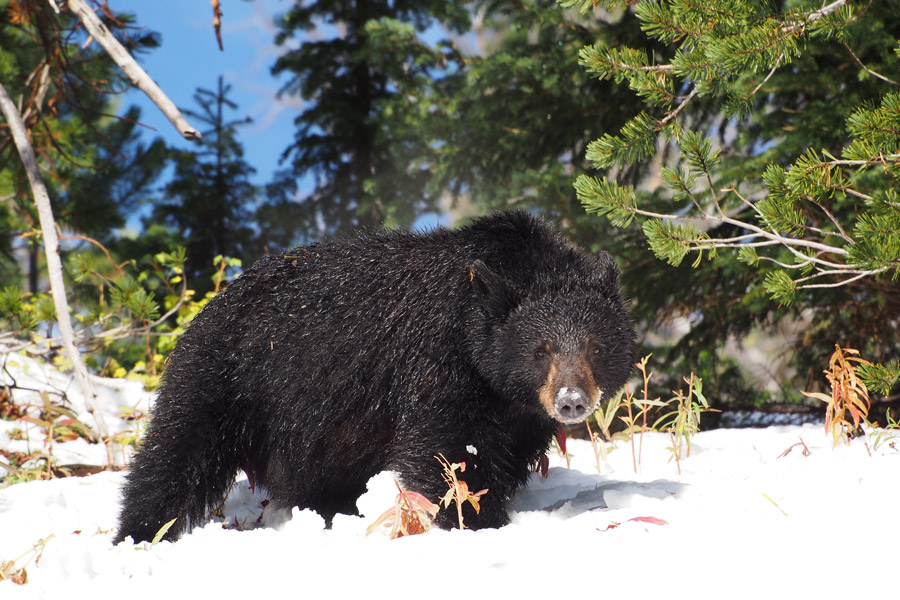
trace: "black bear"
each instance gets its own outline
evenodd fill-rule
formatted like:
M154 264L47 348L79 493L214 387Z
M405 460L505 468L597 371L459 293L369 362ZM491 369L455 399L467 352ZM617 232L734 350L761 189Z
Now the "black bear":
M561 425L581 421L593 412L601 395L614 394L625 382L633 362L635 333L620 291L618 268L606 252L594 255L569 245L543 221L513 210L480 219L458 230L440 229L423 234L396 231L363 234L351 239L329 241L262 258L214 299L198 314L171 355L155 405L153 420L129 471L116 540L150 540L166 521L178 518L165 537L173 539L205 519L210 508L218 505L241 468L280 506L315 509L328 520L338 513L352 513L371 476L385 469L399 472L405 487L436 501L447 491L436 455L468 465L463 478L471 490L487 489L479 514L466 513L465 524L474 529L508 524L507 505L514 490L523 483ZM456 517L443 510L437 524L452 527Z

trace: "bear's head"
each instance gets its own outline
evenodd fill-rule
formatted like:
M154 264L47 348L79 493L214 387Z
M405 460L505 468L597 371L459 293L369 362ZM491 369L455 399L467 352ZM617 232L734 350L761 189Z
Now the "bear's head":
M601 398L615 394L625 383L634 361L635 349L635 333L629 313L620 292L618 268L612 258L604 252L596 256L573 250L568 263L536 269L525 282L511 280L479 261L472 263L470 275L473 292L484 318L480 333L480 356L477 367L483 377L499 392L527 410L543 411L548 417L565 424L581 422L593 413Z

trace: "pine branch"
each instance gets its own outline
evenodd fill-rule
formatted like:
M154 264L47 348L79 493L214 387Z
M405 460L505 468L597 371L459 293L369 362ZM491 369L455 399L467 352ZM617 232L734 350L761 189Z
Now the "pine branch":
M808 240L786 237L774 231L769 231L747 222L724 215L714 216L706 214L699 216L665 214L638 208L631 188L623 189L614 182L607 180L600 181L592 177L580 176L576 182L576 193L588 212L606 214L610 212L608 201L604 202L605 198L612 196L622 199L614 205L620 212L616 214L620 220L625 220L625 211L635 215L663 221L674 221L686 223L705 223L709 227L726 224L752 231L755 235L763 238L774 244L781 244L790 250L794 247L807 248L829 254L848 256L848 251L842 248ZM747 236L733 239L729 247L738 247L736 243L745 240ZM831 266L840 264L821 261L822 263ZM710 238L709 243L715 243L715 238Z

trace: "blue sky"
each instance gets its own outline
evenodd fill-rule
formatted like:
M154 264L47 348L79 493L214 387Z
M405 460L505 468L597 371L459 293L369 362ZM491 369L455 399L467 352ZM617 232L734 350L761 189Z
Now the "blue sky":
M292 6L294 0L221 0L223 52L219 50L212 25L213 14L209 0L108 0L113 11L135 14L137 24L161 35L161 46L137 57L142 66L179 108L198 109L193 97L197 87L215 90L219 74L232 86L231 99L240 106L229 117L233 120L250 116L254 122L238 129L238 140L243 144L245 160L258 171L250 181L259 187L272 181L274 172L278 170L280 154L293 142L296 129L293 122L303 107L302 99L290 96L279 98L277 93L287 78L274 78L270 68L286 48L275 46L276 27L273 20ZM126 93L122 100L122 110L131 105L139 105L142 111L142 124L153 129L147 131L148 140L161 135L170 146L189 149L193 145L182 138L154 104L140 90ZM448 218L430 214L421 216L413 228L429 228L441 223L446 224ZM136 214L131 225L136 226L140 214ZM191 124L202 130L198 123Z
M219 74L233 86L230 98L240 106L230 116L231 120L250 116L254 122L240 128L238 137L244 146L246 161L258 170L252 182L261 185L271 181L273 172L277 170L280 153L293 141L295 128L292 122L302 107L300 99L288 97L277 99L277 92L282 83L270 74L271 66L284 49L275 46L273 18L287 10L293 3L287 0L222 0L222 33L224 53L218 49L212 25L212 10L209 0L110 0L109 5L114 11L134 13L137 23L161 35L162 46L138 57L139 62L179 108L197 109L192 97L197 87L215 90ZM192 144L184 140L161 113L141 92L131 91L122 98L123 107L136 104L142 108L142 124L154 129L146 132L149 138L161 135L169 145L187 148Z

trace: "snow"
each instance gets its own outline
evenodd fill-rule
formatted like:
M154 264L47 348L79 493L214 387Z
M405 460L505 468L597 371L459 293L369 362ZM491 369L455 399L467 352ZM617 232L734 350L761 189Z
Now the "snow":
M49 537L37 562L27 556L15 564L27 568L28 583L0 582L0 599L39 598L174 597L246 598L270 595L348 597L410 596L427 598L616 596L695 598L819 597L833 598L895 588L899 537L893 526L900 489L900 441L862 437L835 448L819 423L752 429L718 429L693 436L691 456L680 460L680 475L663 434L645 434L638 473L633 472L631 445L620 441L598 468L589 442L569 439L571 467L554 450L547 478L536 473L511 504L511 524L496 531L440 531L394 540L379 532L366 537L365 528L394 503L394 474L383 473L373 478L358 504L362 516L338 516L329 531L317 513L263 505L264 491L251 492L245 478L236 483L223 510L228 521L260 526L242 531L212 523L172 542L112 545L123 472L16 484L0 491L0 563L23 556L39 540ZM72 408L85 423L93 423L69 377L15 354L6 365L19 387L65 390ZM102 392L100 403L112 431L124 431L132 425L116 416L124 406L146 410L151 396L131 381L97 380ZM54 456L62 463L103 462L105 452L82 441L54 443ZM32 429L31 441L9 440L12 428L29 429L22 422L0 421L0 449L41 448L44 438ZM15 402L36 401L38 392L14 392Z

